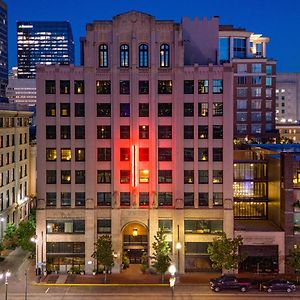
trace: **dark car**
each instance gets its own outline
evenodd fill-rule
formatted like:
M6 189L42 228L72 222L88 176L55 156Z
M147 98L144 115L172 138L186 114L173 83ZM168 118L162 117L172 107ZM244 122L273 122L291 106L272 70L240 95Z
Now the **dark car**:
M241 291L242 292L246 292L251 286L251 282L247 279L240 279L233 275L225 275L218 278L212 279L210 281L210 285L212 290L216 292L218 292L222 290L227 290L236 289Z
M262 286L263 290L269 292L269 293L273 291L285 291L289 293L290 292L296 291L296 289L295 284L286 280L272 280L262 283Z

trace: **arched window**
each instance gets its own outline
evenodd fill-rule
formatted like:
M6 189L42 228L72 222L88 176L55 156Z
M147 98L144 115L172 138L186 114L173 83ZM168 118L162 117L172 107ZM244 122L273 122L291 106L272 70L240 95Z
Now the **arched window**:
M148 59L148 45L144 44L141 44L139 47L139 67L142 68L147 68L149 66Z
M170 48L168 44L162 44L160 47L160 67L169 67L170 65Z
M106 44L103 44L99 45L99 67L108 67L108 46Z
M126 44L122 44L120 47L120 67L129 67L129 46Z

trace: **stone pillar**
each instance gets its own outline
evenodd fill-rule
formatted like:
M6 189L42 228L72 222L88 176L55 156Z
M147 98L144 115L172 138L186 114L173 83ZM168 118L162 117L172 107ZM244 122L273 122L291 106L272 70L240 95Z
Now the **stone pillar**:
M112 209L111 212L111 227L112 245L115 255L114 265L112 269L113 274L114 273L120 273L121 269L122 259L122 232L119 231L123 228L121 228L121 210L119 209Z
M95 249L94 244L97 238L97 231L96 233L97 227L95 225L97 221L96 219L94 207L94 199L86 199L85 220L85 270L86 274L92 274L92 270L97 267L95 266L94 265L94 260L91 256ZM92 260L92 264L88 263Z

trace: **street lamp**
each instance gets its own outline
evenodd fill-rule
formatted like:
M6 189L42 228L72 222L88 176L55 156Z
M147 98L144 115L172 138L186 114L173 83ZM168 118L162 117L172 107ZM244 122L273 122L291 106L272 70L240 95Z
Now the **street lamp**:
M1 281L4 277L5 281L5 300L9 299L7 298L8 296L8 279L11 275L11 273L8 269L5 273L0 273L0 279Z
M32 237L31 236L30 241L36 244L36 275L40 275L38 265L38 242L37 235L36 235Z
M172 300L174 297L174 291L176 279L175 272L176 274L176 269L175 265L171 264L168 269L168 271L171 275L170 280L169 278L169 282L172 294Z

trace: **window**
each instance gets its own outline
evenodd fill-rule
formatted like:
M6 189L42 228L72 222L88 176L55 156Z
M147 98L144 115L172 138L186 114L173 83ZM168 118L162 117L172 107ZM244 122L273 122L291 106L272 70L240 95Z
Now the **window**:
M158 103L158 117L171 117L172 115L172 103Z
M223 116L223 103L221 102L214 102L213 105L213 116Z
M46 103L46 116L51 117L55 117L56 115L56 103Z
M193 184L194 182L194 170L184 170L184 184Z
M237 88L236 93L237 93L237 97L247 97L248 89L247 87L243 88Z
M172 148L158 148L158 161L172 161Z
M149 94L149 81L139 81L139 94Z
M158 80L158 94L172 94L172 80Z
M213 161L223 161L223 148L213 148Z
M272 112L266 112L265 116L266 122L272 122Z
M208 103L206 102L201 102L203 103L198 103L198 116L201 117L207 117L208 115Z
M130 192L120 192L120 205L123 206L130 206Z
M149 117L149 104L147 103L139 103L139 117Z
M98 148L97 151L97 160L100 161L111 161L111 148Z
M260 104L262 104L262 100L258 99L253 99L251 102L251 107L253 110L257 109L261 109L262 105Z
M234 38L233 43L233 54L234 58L246 58L246 39L244 38Z
M161 139L172 139L172 126L158 126L158 138Z
M70 117L70 103L61 103L60 106L60 116L63 117Z
M213 94L222 94L223 92L223 80L217 79L219 80L213 80Z
M56 126L54 125L46 125L46 139L56 139Z
M194 94L194 81L192 80L184 80L184 94Z
M213 205L216 206L222 206L223 204L223 193L221 192L213 192Z
M139 206L149 206L149 192L140 192L139 195Z
M130 103L120 103L120 117L130 117Z
M130 94L130 81L128 80L121 80L120 83L120 94Z
M142 125L140 126L139 127L139 138L142 139L149 139L149 126L147 125Z
M184 139L194 139L194 126L192 125L184 125Z
M84 207L85 205L85 192L75 192L75 206L77 206Z
M194 115L194 103L184 103L184 117L193 117Z
M184 206L187 207L194 207L194 193L192 192L184 192Z
M237 100L237 109L240 110L247 109L247 100Z
M261 85L262 83L262 77L260 76L252 76L252 84L255 85Z
M108 67L108 46L105 44L100 44L99 47L99 67L102 68Z
M198 139L208 139L208 125L199 125L198 128Z
M74 94L84 94L84 81L82 80L75 80L74 83Z
M245 124L237 124L236 127L237 133L241 134L245 134L247 131L247 125Z
M199 206L208 206L208 193L206 192L201 192L197 195L199 195Z
M198 94L208 94L209 90L209 81L207 80L199 80L198 83Z
M261 93L262 89L261 87L256 87L258 88L254 88L250 89L252 90L252 97L261 97Z
M184 161L194 161L194 148L184 148Z
M266 91L266 98L271 98L272 96L272 89L270 88L266 88L265 93Z
M158 228L162 230L165 233L171 233L172 231L172 220L168 220L164 219L165 220L158 220Z
M272 86L272 77L266 77L266 86Z
M57 154L56 153L56 149L54 148L46 148L46 161L56 161Z
M139 170L139 183L149 183L150 175L150 174L149 170L145 169L143 170Z
M222 139L223 137L223 126L221 125L213 125L213 139Z
M149 66L148 57L148 45L144 44L141 44L139 47L139 67L142 68L147 68Z
M75 103L75 117L85 117L85 104L83 103Z
M60 94L70 94L70 81L68 80L60 80Z
M71 161L71 149L66 148L62 148L61 151L61 161Z
M54 192L47 192L46 195L46 206L51 207L57 206L56 205L56 193Z
M61 170L61 184L70 184L71 182L71 170Z
M85 161L85 148L75 148L75 161Z
M158 183L161 184L168 183L172 183L172 170L158 170Z
M272 75L272 65L266 65L266 75Z
M254 122L260 122L261 120L261 112L251 112L251 121Z
M198 161L208 161L208 148L198 148Z
M120 170L120 183L122 184L126 184L130 183L130 170Z
M216 184L222 184L223 182L223 170L213 170L213 183Z
M172 206L172 193L170 192L158 192L158 205L161 206Z
M254 134L261 134L261 124L252 124L251 127L251 133Z
M75 184L85 184L85 170L75 170Z
M61 206L71 206L71 193L69 192L61 192Z
M97 103L97 117L111 117L111 104L109 103Z
M97 170L97 183L103 184L106 183L111 183L111 170Z
M170 67L170 48L168 44L162 44L160 47L160 67Z
M55 94L56 92L56 85L55 80L46 80L45 83L45 94Z
M273 101L271 100L265 100L265 103L266 109L272 109L272 105Z
M110 234L111 232L111 219L98 219L97 222L97 233L100 234Z
M247 73L247 64L237 64L237 73Z
M120 161L130 161L130 148L120 148Z
M120 47L120 67L129 67L129 46L126 44L122 44Z
M262 71L262 65L257 63L253 64L252 65L252 73L261 73Z
M70 139L71 137L71 127L68 125L62 125L60 128L61 135L60 136L61 139Z
M208 170L198 170L198 178L199 182L197 183L202 184L208 184Z
M96 93L99 94L111 94L111 81L109 80L97 80L96 83Z
M111 126L107 125L98 125L97 128L97 139L111 139Z
M219 39L219 60L221 64L222 64L229 61L229 53L230 45L229 41L230 41L228 37L222 37L220 38Z
M56 184L56 170L46 170L46 183L49 184Z
M121 125L120 128L120 139L130 139L130 126L126 125Z
M139 161L149 161L149 148L139 148Z
M239 76L235 77L238 78L236 80L238 85L245 85L247 82L247 77L245 76Z
M186 220L185 219L184 224L185 233L205 234L218 234L222 233L223 229L223 221L221 220ZM204 253L207 253L206 249Z
M112 196L110 192L97 192L97 205L100 206L111 206Z
M85 126L83 125L75 125L75 139L85 139Z

